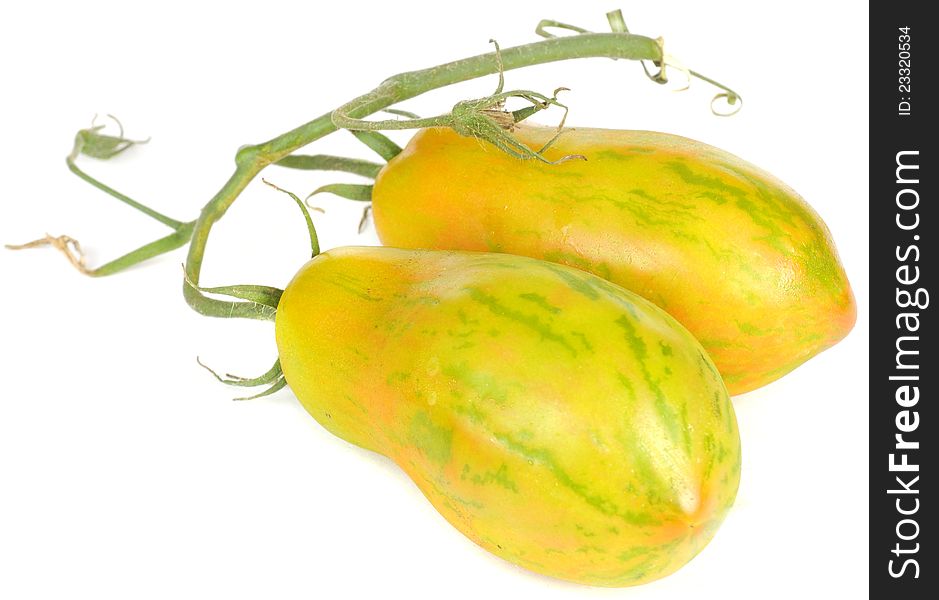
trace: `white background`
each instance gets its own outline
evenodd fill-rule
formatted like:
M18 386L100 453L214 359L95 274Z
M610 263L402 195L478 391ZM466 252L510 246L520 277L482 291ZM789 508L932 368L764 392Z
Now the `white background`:
M686 135L722 147L774 173L798 190L823 216L833 233L860 304L859 324L847 339L783 379L735 400L744 449L743 479L735 508L710 546L678 574L639 588L615 590L582 587L531 574L482 551L449 526L391 462L334 438L307 416L288 389L268 399L239 403L195 363L195 358L240 375L265 371L275 355L271 324L205 319L189 310L180 296L182 250L115 277L95 280L81 276L53 251L0 252L2 340L0 403L0 598L259 598L368 597L400 592L414 598L766 598L867 596L868 430L867 5L859 2L795 1L777 4L732 0L721 2L636 2L622 6L631 31L666 38L668 50L690 66L739 89L747 104L734 119L710 117L706 83L677 94L647 82L636 63L595 59L510 72L507 86L549 90L566 85L571 125L653 129ZM81 167L121 190L178 218L190 220L230 174L235 148L279 134L370 88L388 75L488 51L491 37L506 47L534 40L534 23L548 17L603 31L607 3L552 1L506 3L310 2L136 3L93 1L77 3L15 3L1 19L0 243L24 242L48 232L81 239L95 265L164 234L163 229L71 176L63 163L75 131L88 125L94 113L116 113L132 135L153 140L108 163L84 159ZM203 284L262 283L284 286L307 253L305 231L295 205L255 181L212 234ZM322 198L327 214L316 216L324 246L377 242L373 232L356 237L359 206ZM488 94L497 82L493 76L406 104L421 114L433 114L460 99ZM264 176L303 195L321 183L344 179L272 168ZM318 143L310 150L369 155L341 132Z

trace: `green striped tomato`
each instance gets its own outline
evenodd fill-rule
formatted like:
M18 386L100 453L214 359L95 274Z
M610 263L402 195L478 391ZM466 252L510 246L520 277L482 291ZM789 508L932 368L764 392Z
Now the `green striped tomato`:
M585 271L529 258L504 254L341 247L318 256L301 269L284 292L276 316L276 338L285 377L308 412L327 429L347 441L390 457L410 476L434 506L456 528L488 551L533 571L581 583L605 586L626 586L657 579L681 567L709 542L734 500L740 476L740 444L733 408L715 367L699 343L669 315L638 296Z
M557 166L518 160L476 140L460 136L448 129L423 129L379 174L373 192L373 215L382 243L393 247L506 252L539 258L584 269L640 294L670 313L699 339L714 360L732 394L748 391L775 380L846 336L856 320L855 300L828 230L821 218L790 188L776 178L733 155L699 142L663 133L576 128L566 130L547 154L553 160L569 154L584 155L587 161L571 160ZM513 134L536 150L554 135L554 129L521 126Z

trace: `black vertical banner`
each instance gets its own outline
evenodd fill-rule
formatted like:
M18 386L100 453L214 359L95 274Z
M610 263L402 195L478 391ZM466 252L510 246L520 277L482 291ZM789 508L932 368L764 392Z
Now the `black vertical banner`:
M939 400L939 365L935 351L937 329L932 294L939 269L934 238L939 232L936 221L937 135L936 37L934 23L927 15L928 3L875 1L871 8L870 31L870 341L870 562L871 598L938 598L939 565L935 561L938 536L935 530L936 494L925 491L936 488L939 462L939 429L935 422L939 415L932 405Z

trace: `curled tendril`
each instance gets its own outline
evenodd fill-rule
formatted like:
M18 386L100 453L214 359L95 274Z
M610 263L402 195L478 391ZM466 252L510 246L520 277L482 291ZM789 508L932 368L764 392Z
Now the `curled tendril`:
M106 126L105 124L97 124L98 115L95 115L89 128L80 130L76 136L74 147L69 159L73 161L81 154L100 159L109 159L121 153L135 145L148 143L150 138L142 140L133 140L125 137L122 123L113 114L105 115L116 124L119 131L117 137L101 133Z
M679 70L686 75L685 85L673 91L683 91L689 89L691 78L697 78L723 90L712 98L710 108L713 115L723 117L735 115L742 107L742 97L729 87L684 66L680 61L666 53L664 47L664 39L660 37L656 40L660 48L663 59L659 61L651 61L658 71L653 72L649 67L648 61L639 61L647 78L658 84L665 84L669 81L665 67L670 66ZM546 38L554 38L558 36L548 31L548 27L573 32L577 34L590 33L588 29L552 20L543 20L538 23L535 32L540 36ZM630 33L620 10L614 10L606 14L611 30L615 33ZM725 100L727 106L732 107L731 111L721 111L715 106L719 100Z
M742 107L742 99L734 93L719 93L712 98L711 105L711 111L715 116L726 117L735 115ZM725 105L731 107L731 110L727 112L723 112L717 109L714 105L720 100L726 100Z
M124 129L122 124L120 120L112 114L108 113L106 117L113 121L117 125L119 132L117 137L122 138L124 137ZM97 122L99 115L95 114L92 119L91 128L93 130L97 130L106 126L104 125L97 125Z
M712 99L710 105L711 112L716 116L731 116L737 113L742 107L742 100L741 96L727 86L685 66L680 60L673 56L664 52L663 47L663 63L673 67L681 72L685 75L685 80L684 85L673 90L677 92L684 91L690 88L692 78L697 78L718 88L724 91L715 95ZM721 99L726 100L726 104L734 109L727 111L719 111L715 105Z
M732 116L741 110L744 101L740 95L730 88L697 72L688 70L691 75L708 83L724 91L715 95L711 101L710 108L713 115L723 117ZM733 109L729 111L719 111L714 105L720 100L725 100L725 105Z
M554 38L559 36L548 31L548 28L559 29L567 31L571 31L577 34L588 33L586 29L576 26L552 20L542 19L536 27L535 33L544 38Z

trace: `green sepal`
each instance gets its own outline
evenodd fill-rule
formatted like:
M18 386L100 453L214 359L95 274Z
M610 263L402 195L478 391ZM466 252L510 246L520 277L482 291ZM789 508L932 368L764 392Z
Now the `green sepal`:
M298 196L287 190L281 188L270 182L262 178L263 183L291 197L301 210L307 226L311 249L311 257L315 257L320 253L320 249L317 234L309 212L303 201L300 200Z
M268 371L258 377L250 378L246 378L227 373L224 377L203 363L198 356L196 360L198 364L209 372L220 382L227 385L242 387L255 387L274 383L283 376L279 358Z
M274 164L283 167L304 170L317 170L346 172L374 179L385 165L364 160L328 155L288 155Z
M389 161L397 156L403 149L386 136L376 131L358 130L349 130L353 135L372 150L387 161Z
M285 378L282 377L277 380L267 389L257 394L251 396L234 398L233 400L238 401L252 400L270 395L286 387L287 383Z
M335 184L327 184L316 189L307 196L306 200L317 194L324 193L329 193L349 200L360 201L371 201L373 186L360 184L348 184L339 183Z

